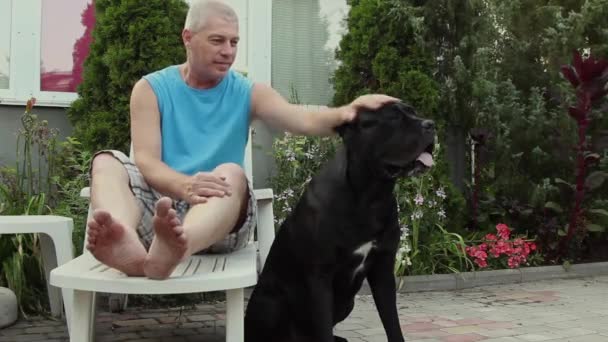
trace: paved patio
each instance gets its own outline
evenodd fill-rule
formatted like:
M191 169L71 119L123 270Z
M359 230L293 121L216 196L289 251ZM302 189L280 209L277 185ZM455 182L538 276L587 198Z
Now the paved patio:
M590 278L543 281L532 283L503 285L455 291L399 294L398 305L404 333L409 341L442 342L483 341L487 342L554 341L591 342L608 341L608 276ZM97 322L97 341L139 341L143 342L204 341L223 341L225 334L224 307L222 303L215 305L199 305L194 309L185 310L173 309L152 310L131 307L125 313L115 314L100 312ZM386 341L381 324L370 296L359 296L356 307L349 319L337 328L337 334L347 338L352 342L366 342ZM0 331L0 342L37 341L59 342L68 340L64 322L38 318L32 318Z

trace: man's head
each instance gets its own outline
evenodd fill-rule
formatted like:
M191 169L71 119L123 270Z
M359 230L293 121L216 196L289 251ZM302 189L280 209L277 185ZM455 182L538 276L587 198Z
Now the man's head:
M432 153L435 139L435 126L433 121L418 117L413 107L400 102L387 104L375 111L367 110L360 110L355 120L341 126L336 129L342 138L351 158L356 158L359 163L369 165L383 175L392 178L402 175L413 175L426 170L433 165Z
M186 48L190 70L196 77L202 80L218 80L225 76L236 57L239 36L238 17L234 10L228 5L220 1L210 0L192 0L182 34L183 41Z

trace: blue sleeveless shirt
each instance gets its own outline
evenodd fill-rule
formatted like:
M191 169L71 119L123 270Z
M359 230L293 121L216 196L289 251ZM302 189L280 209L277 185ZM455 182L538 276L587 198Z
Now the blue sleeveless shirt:
M244 168L244 153L247 142L250 119L250 102L252 82L237 72L230 70L219 84L209 89L196 89L187 85L182 78L177 64L149 74L143 77L151 86L156 95L161 117L162 161L175 170L191 176L199 171L208 172L223 163L235 163Z

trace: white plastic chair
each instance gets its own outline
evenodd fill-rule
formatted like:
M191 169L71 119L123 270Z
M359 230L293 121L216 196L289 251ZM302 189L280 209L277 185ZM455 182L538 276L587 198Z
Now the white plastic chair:
M273 195L271 188L254 190L257 201L257 237L254 242L243 249L229 254L195 255L179 264L168 280L151 280L144 277L129 277L118 271L100 263L85 249L82 255L51 272L51 284L63 288L74 290L74 304L70 335L70 341L75 342L94 341L95 309L95 292L127 294L162 294L197 293L222 290L226 291L226 342L242 342L244 338L244 288L255 285L260 271L264 264L275 235L272 203ZM252 180L251 155L251 135L246 149L245 170L248 177ZM81 195L89 197L89 188L84 188ZM135 159L131 150L131 159ZM89 218L92 213L89 207ZM258 270L258 260L260 265Z
M72 260L73 256L73 244L72 240L73 222L71 218L49 215L22 215L18 216L0 216L0 234L16 234L39 233L42 258L43 265L45 272L51 312L52 316L60 316L62 311L62 304L65 304L65 313L66 319L69 323L71 319L72 299L72 290L66 288L61 291L49 283L49 277L51 270Z

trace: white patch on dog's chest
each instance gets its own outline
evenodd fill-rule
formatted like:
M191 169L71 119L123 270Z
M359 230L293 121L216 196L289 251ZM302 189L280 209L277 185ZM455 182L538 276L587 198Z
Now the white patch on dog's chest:
M365 262L371 250L375 247L374 245L374 241L370 241L368 242L363 244L358 248L354 251L353 255L362 257L361 262L353 272L353 276L356 276L359 272L363 271L365 264Z

